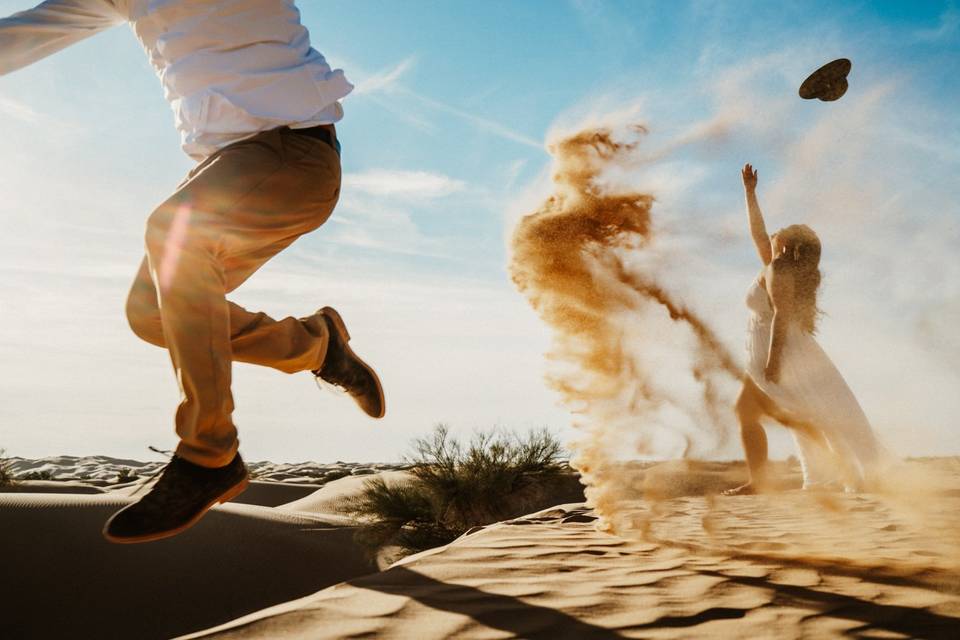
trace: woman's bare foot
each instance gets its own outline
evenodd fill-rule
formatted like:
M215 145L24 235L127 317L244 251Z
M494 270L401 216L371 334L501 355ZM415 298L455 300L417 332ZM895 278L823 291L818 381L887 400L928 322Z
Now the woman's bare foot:
M751 481L737 487L723 491L722 495L726 496L749 495L759 493L759 490L756 484Z

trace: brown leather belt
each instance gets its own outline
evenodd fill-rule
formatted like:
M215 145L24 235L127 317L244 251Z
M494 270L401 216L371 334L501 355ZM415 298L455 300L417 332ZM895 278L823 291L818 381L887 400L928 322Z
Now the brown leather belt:
M304 135L322 140L332 148L340 155L341 146L336 136L334 125L319 125L312 127L291 129L290 127L281 127L297 134Z

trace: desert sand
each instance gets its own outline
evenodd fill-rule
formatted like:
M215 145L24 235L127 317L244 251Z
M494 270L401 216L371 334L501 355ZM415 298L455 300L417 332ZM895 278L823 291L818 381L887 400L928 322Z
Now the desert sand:
M478 528L446 546L410 556L379 572L353 538L355 524L341 511L342 500L362 487L356 476L329 481L321 488L303 481L310 473L289 473L292 483L258 482L250 492L262 504L231 504L215 508L197 527L175 538L145 545L113 546L98 537L102 522L113 509L129 500L127 486L97 494L0 493L3 544L7 553L2 591L5 637L152 638L418 638L816 638L960 638L960 460L940 459L912 463L918 474L943 479L942 483L915 496L805 492L789 488L777 494L729 497L708 495L743 478L742 463L705 463L681 470L667 466L671 490L637 504L622 519L634 525L615 536L584 503L557 505L523 517ZM402 468L378 471L402 482ZM341 465L340 471L371 467Z
M144 545L112 545L103 540L99 531L110 514L131 500L138 483L148 479L164 463L114 459L104 456L77 457L61 456L38 460L8 459L15 477L44 477L0 488L0 543L6 551L0 593L3 610L0 638L167 638L219 624L256 610L308 594L341 581L378 570L368 552L354 543L355 523L335 511L337 493L348 495L375 473L402 473L403 464L369 465L350 463L285 465L262 462L249 464L257 478L233 503L215 508L194 528L180 536ZM308 497L322 487L331 507L329 513L305 510L289 511L273 507ZM117 483L122 468L138 475L136 480Z

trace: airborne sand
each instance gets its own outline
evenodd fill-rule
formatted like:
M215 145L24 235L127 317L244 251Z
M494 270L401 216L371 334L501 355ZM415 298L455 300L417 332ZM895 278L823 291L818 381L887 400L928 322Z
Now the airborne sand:
M650 468L635 461L680 456L693 460L719 446L735 425L730 412L742 370L706 319L687 307L643 259L659 240L655 197L633 184L634 169L649 160L639 152L648 130L641 125L589 128L561 137L549 147L554 157L554 193L536 210L520 219L513 234L510 271L515 284L554 333L548 380L574 415L582 436L572 444L573 462L587 485L588 503L600 518L599 527L621 537L660 542L651 531L672 531L665 540L676 540L677 532L664 520L672 511L678 485L691 484L690 465L682 462ZM732 526L720 527L725 515L713 513L723 503L708 490L690 508L699 513L697 525L684 534L697 549L768 547L767 530L775 530L779 560L828 566L838 560L836 541L852 537L873 538L872 525L851 514L864 509L850 501L865 500L881 511L892 513L929 537L921 554L945 561L960 558L960 536L944 519L947 480L941 475L891 460L876 494L860 497L813 493L803 496L772 496L745 503L752 506ZM866 548L850 549L841 564L872 571L876 562ZM911 562L917 558L905 549L905 556L884 558L883 563Z
M510 274L519 289L554 332L554 345L547 357L557 365L547 379L578 418L584 436L573 444L575 465L588 485L587 496L608 525L616 527L621 502L638 499L643 493L627 461L639 457L670 457L664 439L681 440L680 455L687 456L697 441L723 441L730 426L722 421L733 401L719 390L737 382L742 370L706 322L676 299L654 276L629 265L630 253L642 253L654 239L654 196L627 186L612 186L603 179L610 169L630 163L647 130L639 125L615 131L608 128L587 129L556 141L550 148L555 158L555 192L538 210L520 219L513 236ZM637 328L648 331L648 335L636 335Z

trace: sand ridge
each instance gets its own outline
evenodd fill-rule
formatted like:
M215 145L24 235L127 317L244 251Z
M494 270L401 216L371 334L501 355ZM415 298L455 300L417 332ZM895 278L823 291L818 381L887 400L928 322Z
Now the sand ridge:
M145 478L157 471L166 464L166 460L145 461L116 458L102 455L86 456L70 456L62 455L33 459L15 457L5 458L11 473L22 480L73 481L101 487L112 488L117 485L121 473L132 474L132 478ZM266 461L246 461L247 466L254 478L263 481L320 485L343 477L369 475L385 471L410 469L411 464L403 462L391 463L366 463L348 462L320 463L310 461L295 463L277 463ZM162 457L163 453L157 453L154 457Z
M5 637L28 638L73 637L120 638L216 637L225 638L570 638L821 638L956 638L960 617L960 460L925 460L908 467L914 484L893 495L789 491L757 496L716 497L716 489L741 481L742 464L716 463L642 465L648 495L617 515L622 522L604 522L582 503L566 504L473 530L449 545L410 556L381 573L354 539L355 523L338 508L363 485L356 476L335 480L316 491L316 485L255 481L251 503L217 506L196 527L174 538L145 545L109 545L98 534L107 515L131 500L129 486L94 494L0 493L1 542L8 551L0 586ZM932 490L925 479L931 469L950 481ZM796 483L796 468L785 464L786 480ZM608 528L625 523L620 537Z
M960 495L943 495L937 522L927 521L921 526L877 496L788 492L773 495L726 497L687 496L657 502L658 516L643 537L623 538L598 530L595 515L583 505L565 505L480 529L444 547L407 558L384 572L353 579L292 603L280 605L191 638L339 638L362 637L417 638L690 638L799 638L847 636L869 638L956 638L960 623L960 557L946 533L960 528ZM636 518L647 518L651 504L636 503Z
M247 504L228 504L216 507L190 531L170 539L139 545L111 545L101 537L100 530L109 515L132 499L123 495L104 493L96 495L0 493L0 542L5 550L4 579L0 581L0 600L3 604L2 634L6 638L167 638L224 622L248 612L306 595L340 581L377 570L367 553L354 542L354 525L343 517L294 512Z

